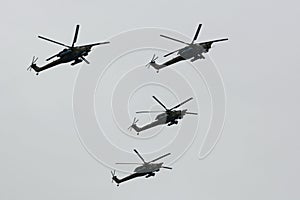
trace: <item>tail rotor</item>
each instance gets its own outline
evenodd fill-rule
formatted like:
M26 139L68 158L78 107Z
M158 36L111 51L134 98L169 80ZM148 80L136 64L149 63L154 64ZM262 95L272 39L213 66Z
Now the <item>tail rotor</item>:
M40 70L41 72L40 68L36 65L36 63L38 59L38 57L33 56L33 58L31 64L27 69L27 71L31 71L33 69L36 73L37 76L39 73Z
M133 120L133 121L132 125L127 129L130 131L132 130L133 126L137 125L136 124L139 120L135 117Z
M113 184L114 178L115 176L116 178L115 174L115 170L113 171L111 171L112 176L112 180L111 180Z
M119 180L115 174L115 170L113 171L111 171L112 178L111 182L112 180L112 184L114 181L117 185L118 187L120 182Z
M33 56L33 57L32 61L30 65L27 69L27 71L31 71L34 66L35 68L36 64L36 63L38 59L38 57Z
M146 66L148 69L151 65L152 64L156 63L155 62L158 58L159 57L154 54L151 60Z

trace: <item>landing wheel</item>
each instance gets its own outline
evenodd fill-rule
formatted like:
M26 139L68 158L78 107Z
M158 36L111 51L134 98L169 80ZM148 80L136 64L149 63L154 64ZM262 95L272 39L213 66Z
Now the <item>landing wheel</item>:
M158 69L156 72L159 73Z
M39 73L36 73L36 75L39 75Z
M139 132L136 134L139 135Z

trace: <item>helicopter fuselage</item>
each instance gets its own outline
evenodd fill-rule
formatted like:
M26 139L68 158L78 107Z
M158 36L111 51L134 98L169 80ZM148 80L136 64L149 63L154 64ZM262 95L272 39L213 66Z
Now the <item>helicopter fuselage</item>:
M87 56L90 51L91 51L91 47L87 46L81 46L77 47L74 47L70 49L67 48L62 50L62 51L57 54L57 56L61 62L62 63L70 62L74 60L76 61L77 60L81 58L79 57L86 56Z
M175 124L176 124L179 122L176 120L181 119L182 119L185 114L187 110L188 109L183 109L185 110L176 110L168 111L164 113L157 115L155 119L156 120L164 122L165 124L169 123L170 125Z
M136 168L135 168L134 172L137 173L150 173L159 171L163 164L164 163L147 163L143 165Z
M201 44L197 43L196 44L192 44L183 48L176 53L187 60L193 58L191 61L194 61L198 59L204 59L203 53L207 53L209 49L202 46Z

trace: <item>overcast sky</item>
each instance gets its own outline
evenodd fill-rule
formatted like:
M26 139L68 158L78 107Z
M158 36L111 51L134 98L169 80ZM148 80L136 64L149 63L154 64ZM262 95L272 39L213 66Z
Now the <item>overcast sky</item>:
M1 93L0 116L1 121L0 132L0 199L6 200L101 199L203 199L207 200L274 199L299 199L300 162L299 157L299 114L300 110L299 79L299 2L290 0L284 1L259 0L245 1L232 0L224 1L119 1L57 1L16 1L2 1L0 10L1 32L1 62L0 89ZM62 48L40 40L36 36L40 34L70 45L76 23L81 25L77 44L84 44L90 42L104 41L124 31L146 27L158 27L177 31L192 38L198 23L204 23L198 40L203 41L218 38L229 37L229 42L216 45L210 52L210 57L221 72L226 90L227 102L227 113L226 122L221 139L212 153L205 160L199 160L197 156L202 141L196 141L178 162L174 163L172 171L160 171L155 178L134 180L118 187L111 183L110 169L97 162L85 149L78 138L73 117L72 102L74 84L81 67L93 67L82 64L72 67L67 64L36 76L32 73L25 71L34 55L39 57L38 64L44 64L45 58L58 52ZM95 49L89 57L94 61L101 58L101 50ZM177 102L165 100L166 104L172 106ZM189 108L197 108L192 103ZM187 117L183 122L193 119ZM187 96L180 96L181 101Z

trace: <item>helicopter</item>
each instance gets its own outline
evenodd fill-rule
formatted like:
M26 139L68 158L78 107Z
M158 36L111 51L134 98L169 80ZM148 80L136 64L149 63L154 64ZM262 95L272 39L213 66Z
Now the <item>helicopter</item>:
M156 71L157 69L157 74L158 73L160 69L164 68L171 65L184 60L189 60L193 62L199 59L205 59L205 58L202 53L208 53L211 48L213 43L218 42L224 41L228 40L228 38L213 40L205 42L203 42L195 43L198 37L202 24L199 24L193 39L191 43L188 43L165 35L160 35L161 37L174 41L185 44L187 46L184 46L184 47L171 52L164 55L164 57L167 57L177 52L178 56L162 64L157 64L156 61L159 58L154 54L151 60L151 61L145 66L149 68L151 65Z
M112 177L112 182L115 182L118 187L120 183L139 177L141 177L145 176L145 178L154 177L156 172L160 171L161 168L167 169L171 170L172 168L171 167L163 166L164 162L156 163L155 162L165 157L170 155L172 153L168 153L159 157L148 162L147 163L135 148L134 151L142 161L142 163L115 163L118 164L132 164L141 165L137 167L136 167L133 174L131 174L123 178L119 179L115 174L115 170L113 171L111 171Z
M87 64L91 64L90 63L86 58L83 57L87 56L90 51L91 51L92 47L99 45L107 44L110 42L103 42L88 44L87 45L75 46L75 44L77 41L78 34L80 25L76 25L76 27L74 37L71 46L64 44L42 36L38 36L38 38L66 47L66 48L61 51L58 53L46 59L46 61L49 61L56 57L58 57L59 58L41 67L37 66L36 62L38 59L37 57L33 57L31 64L27 69L27 70L31 71L32 68L36 73L37 76L39 73L40 72L53 67L57 65L74 61L74 62L70 64L73 66L83 61L87 63Z
M192 97L175 106L170 109L169 109L159 100L154 96L152 96L154 100L158 102L165 110L166 111L140 111L136 112L137 114L142 113L162 113L158 115L157 115L154 121L141 127L138 127L137 124L138 121L135 117L132 124L128 129L131 131L133 128L137 133L138 136L140 132L151 128L156 126L166 124L169 126L176 124L178 124L178 119L182 119L184 115L189 114L193 115L197 115L197 113L192 112L188 112L187 109L181 110L174 110L177 108L188 102L193 99Z

